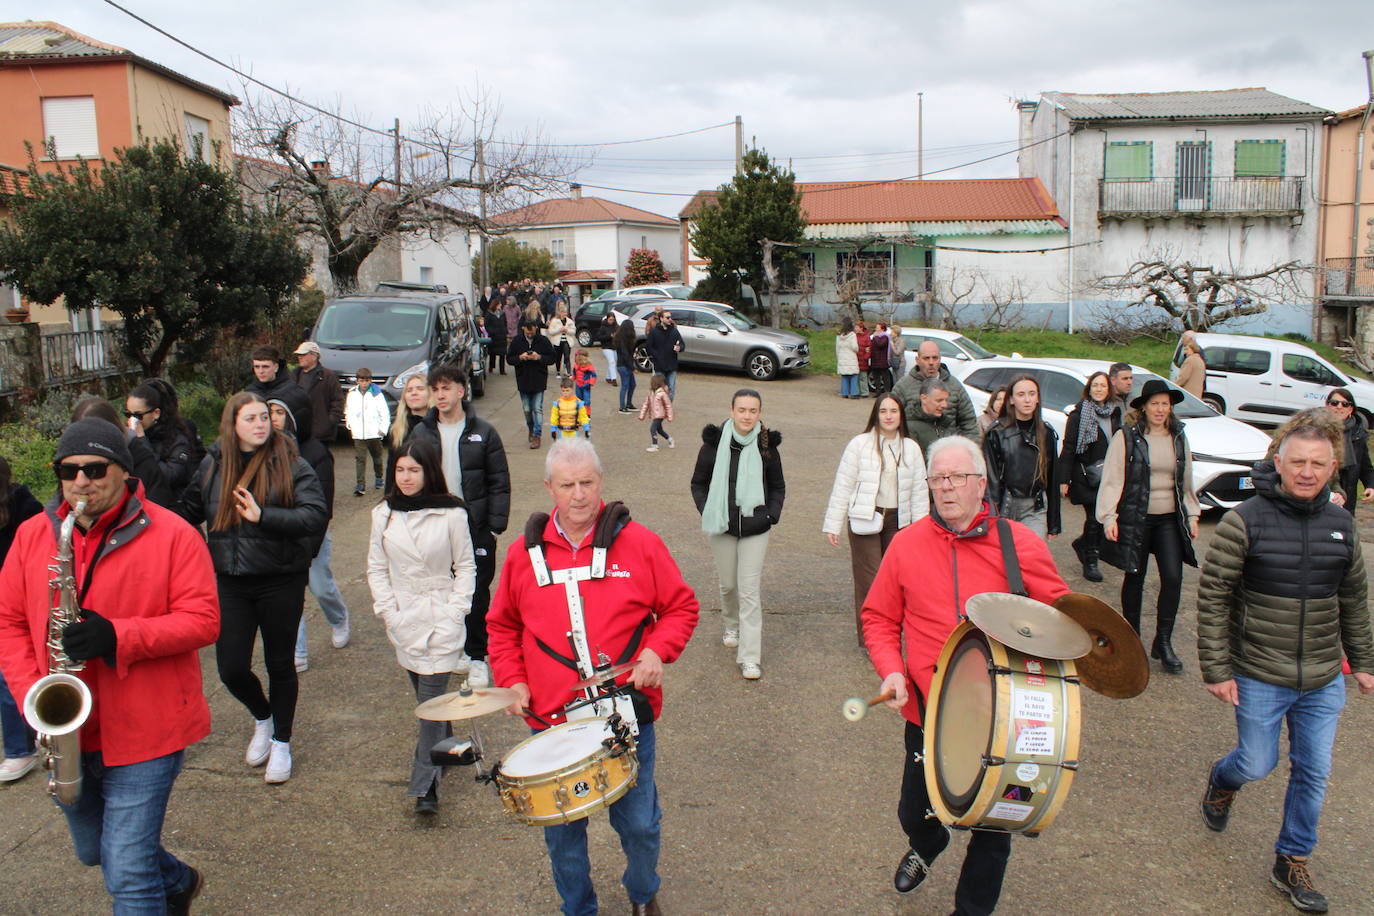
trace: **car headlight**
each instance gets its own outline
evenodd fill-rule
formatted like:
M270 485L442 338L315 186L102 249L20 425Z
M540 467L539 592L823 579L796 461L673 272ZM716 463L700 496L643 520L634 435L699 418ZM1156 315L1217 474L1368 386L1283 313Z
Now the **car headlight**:
M797 349L797 345L793 344L781 344L780 349L787 351L794 351Z
M395 375L390 382L390 386L398 391L403 390L409 379L418 375L427 375L429 368L429 361L427 360L416 364Z

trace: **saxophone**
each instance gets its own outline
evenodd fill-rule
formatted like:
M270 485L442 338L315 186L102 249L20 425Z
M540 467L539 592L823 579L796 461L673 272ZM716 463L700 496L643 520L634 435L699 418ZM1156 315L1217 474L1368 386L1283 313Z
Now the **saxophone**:
M74 674L85 668L85 662L70 659L62 647L62 631L77 619L80 610L77 598L72 543L76 519L85 511L86 499L77 502L60 526L56 556L49 567L52 577L49 581L51 596L46 638L49 674L36 682L27 693L24 702L24 715L30 726L38 733L45 753L44 766L49 771L48 793L63 805L73 805L80 798L82 781L79 731L92 710L92 695L86 683Z

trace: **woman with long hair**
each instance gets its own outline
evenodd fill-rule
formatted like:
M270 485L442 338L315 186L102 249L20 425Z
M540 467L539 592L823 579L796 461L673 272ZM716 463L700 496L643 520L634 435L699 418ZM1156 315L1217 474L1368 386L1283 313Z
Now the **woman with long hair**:
M376 615L383 621L401 667L407 672L417 704L447 693L451 673L467 668L465 619L472 605L476 570L473 547L463 500L450 494L437 451L430 442L414 438L398 448L384 501L373 507L367 573ZM414 799L417 814L437 814L440 768L430 761L431 747L452 734L451 723L421 720L407 794Z
M859 371L858 356L859 349L853 321L847 316L841 319L835 343L837 373L841 379L840 396L847 399L859 397L858 375Z
M203 457L205 451L193 426L178 415L178 402L174 388L162 378L145 379L126 397L125 414L132 437L128 443L134 462L133 474L143 482L148 499L159 505L173 509Z
M736 661L745 679L755 680L761 677L762 608L761 580L770 529L779 521L785 497L785 482L778 450L782 434L765 428L761 421L761 395L754 389L738 389L731 398L731 416L718 426L706 425L691 482L692 495L701 517L701 528L708 536L718 575L722 606L723 646L736 648Z
M1193 544L1198 535L1199 505L1192 482L1192 456L1184 431L1171 408L1185 398L1183 392L1158 379L1150 379L1133 401L1120 429L1114 433L1107 453L1096 504L1097 521L1104 526L1102 559L1126 572L1121 591L1122 613L1138 634L1141 630L1141 606L1148 559L1153 554L1160 578L1156 631L1151 653L1168 673L1180 674L1184 667L1170 644L1181 595L1183 564L1197 566Z
M542 330L546 327L548 322L537 299L531 298L524 307L522 315L521 321L533 321L538 329Z
M1344 495L1344 505L1353 515L1355 511L1359 485L1364 484L1363 501L1374 501L1374 468L1371 464L1369 449L1369 429L1364 417L1359 413L1352 393L1347 388L1333 388L1327 395L1326 406L1344 428L1344 445L1338 477L1338 482Z
M388 452L388 480L392 479L392 472L397 454L403 443L407 441L416 425L426 416L432 406L431 395L425 374L415 374L408 379L403 389L400 403L397 407L391 426L385 438L385 442Z
M978 419L980 434L985 437L990 429L998 423L1006 399L1007 391L1006 386L1001 386L991 392L984 410L979 414Z
M221 681L255 718L254 733L245 756L250 767L266 764L265 781L283 783L292 775L290 747L298 690L294 648L315 541L325 532L328 514L321 484L308 461L300 456L293 437L272 427L268 403L257 393L241 392L228 399L222 414L219 434L181 500L181 514L194 524L207 524L208 546L216 573L221 615L220 635L216 644L216 660ZM268 684L267 694L252 669L253 644L261 633Z
M556 357L555 368L561 375L572 375L571 344L575 337L575 326L573 320L569 317L567 305L560 302L553 317L549 319L544 331L555 351Z
M999 420L988 432L983 441L983 449L987 466L987 498L998 515L1023 523L1044 538L1052 538L1061 531L1059 493L1057 468L1058 436L1043 420L1039 384L1031 375L1020 375L1011 380Z
M635 352L637 344L637 335L632 321L627 320L620 323L613 338L613 346L617 355L617 373L620 384L619 391L620 413L629 413L634 410L633 395L636 388L635 369Z
M1083 508L1085 516L1082 534L1071 543L1081 565L1083 577L1091 582L1102 582L1103 578L1098 565L1102 540L1102 528L1096 518L1097 494L1111 437L1120 427L1119 415L1110 401L1110 379L1105 371L1092 372L1085 384L1079 405L1068 416L1058 467L1061 495Z
M897 531L929 513L929 498L924 457L918 444L907 435L903 404L899 398L888 391L876 400L864 431L849 441L842 455L831 492L822 530L831 545L838 548L841 528L847 530L854 586L856 628L860 647L865 646L859 612L887 548Z

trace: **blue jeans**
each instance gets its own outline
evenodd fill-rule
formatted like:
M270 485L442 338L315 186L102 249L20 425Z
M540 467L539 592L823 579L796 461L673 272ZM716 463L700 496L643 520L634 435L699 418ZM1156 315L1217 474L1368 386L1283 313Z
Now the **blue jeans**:
M334 627L348 620L348 611L333 575L331 566L332 550L331 533L327 530L318 553L313 559L308 573L308 586L328 622ZM308 656L306 621L303 614L298 628L295 655L303 658Z
M676 379L678 374L676 370L675 371L662 373L669 390L671 400L676 400Z
M858 393L858 374L840 375L841 385L841 397L857 397Z
M532 392L534 393L519 392L520 398L530 436L537 437L541 436L542 422L542 406L544 391Z
M629 409L633 403L632 397L636 386L635 374L633 364L627 366L621 362L617 367L617 374L620 382L619 393L621 409Z
M656 869L659 855L661 812L654 779L656 744L653 723L641 723L636 752L639 764L637 784L609 808L610 821L619 838L628 863L622 879L632 903L645 904L656 895L660 882ZM592 884L587 846L587 818L573 822L544 828L545 839L551 862L556 887L563 902L562 913L566 916L594 916L598 911L597 898Z
M73 806L57 805L65 814L78 860L88 866L101 865L107 891L112 895L114 916L126 914L165 914L167 895L188 890L192 877L190 869L161 846L161 834L169 795L183 764L184 751L124 766L106 766L99 751L82 754L83 783L81 796Z
M1276 853L1293 856L1309 856L1317 843L1317 828L1331 765L1332 751L1338 720L1346 699L1345 678L1338 676L1324 687L1303 691L1274 685L1236 675L1240 703L1236 708L1238 746L1218 763L1211 778L1222 789L1238 789L1246 783L1264 778L1277 766L1281 726L1287 719L1291 768L1285 799L1282 828L1275 846Z
M35 734L25 720L2 675L0 675L0 723L3 727L3 757L8 758L18 758L32 755L35 751Z

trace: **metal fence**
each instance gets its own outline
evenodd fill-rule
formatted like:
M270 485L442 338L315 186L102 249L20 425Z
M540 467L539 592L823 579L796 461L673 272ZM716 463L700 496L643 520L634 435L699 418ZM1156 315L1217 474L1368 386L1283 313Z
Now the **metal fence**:
M1297 213L1302 211L1302 179L1298 178L1171 178L1143 181L1101 180L1099 210L1103 214L1247 213Z
M41 388L120 374L132 370L134 365L123 352L118 328L69 332L39 333L35 324L20 327L8 326L0 337L0 394L9 395L25 387Z
M1337 298L1365 298L1374 299L1374 255L1358 258L1327 258L1323 263L1323 270L1326 296Z

